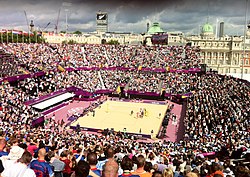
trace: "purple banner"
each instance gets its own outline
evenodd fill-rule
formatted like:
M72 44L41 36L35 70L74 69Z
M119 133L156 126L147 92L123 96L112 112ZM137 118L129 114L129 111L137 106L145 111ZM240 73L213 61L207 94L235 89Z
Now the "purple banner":
M155 92L144 92L136 91L128 90L127 92L128 94L139 95L155 96L158 97L156 96L160 96L160 94Z
M95 91L95 94L108 94L113 92L113 90L105 89L101 90L99 90Z
M97 67L79 67L77 68L65 68L65 70L71 72L77 70L87 70L85 71L92 70L101 70L99 69L108 70L114 70L131 71L138 70L138 68L119 67L105 67L101 68ZM10 82L13 82L19 80L23 80L27 78L31 78L37 76L37 77L42 76L46 74L44 71L40 71L42 72L39 72L31 74L25 74L21 75L13 76L2 78L0 80L1 82L6 80ZM185 73L196 73L202 71L198 68L191 68L187 70L185 69L170 69L169 73L170 72ZM145 71L163 72L166 72L166 69L160 68L143 68L140 70Z
M44 122L44 116L40 116L42 117L36 118L36 119L32 121L32 125L33 127L39 124Z

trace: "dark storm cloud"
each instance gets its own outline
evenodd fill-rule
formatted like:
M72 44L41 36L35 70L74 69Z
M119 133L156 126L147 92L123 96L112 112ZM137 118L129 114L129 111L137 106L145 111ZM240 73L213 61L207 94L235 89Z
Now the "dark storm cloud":
M150 1L142 0L66 0L53 1L43 0L44 1L36 0L14 0L10 1L4 0L0 0L0 28L10 28L27 29L27 23L24 13L24 9L27 14L28 21L34 20L35 26L38 27L43 28L50 22L47 30L54 30L58 15L59 9L61 9L60 13L58 26L60 30L66 30L66 15L67 13L69 30L72 31L79 30L85 32L95 31L96 25L96 12L100 10L103 11L108 12L109 20L109 27L110 31L139 32L137 33L145 32L147 23L159 22L162 28L167 31L181 31L187 33L197 33L201 25L207 22L207 17L209 17L208 21L215 26L216 19L225 22L225 32L228 34L238 34L242 32L244 27L244 14L246 5L245 0L209 0L154 0ZM65 1L70 3L64 3Z

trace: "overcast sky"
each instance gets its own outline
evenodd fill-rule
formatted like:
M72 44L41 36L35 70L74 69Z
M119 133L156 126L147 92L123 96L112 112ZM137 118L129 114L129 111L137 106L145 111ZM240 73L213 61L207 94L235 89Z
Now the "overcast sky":
M122 32L129 32L142 33L146 31L146 24L148 23L159 22L164 31L180 31L186 34L197 34L201 25L204 25L209 17L208 21L213 25L215 29L217 19L225 22L225 34L232 35L239 35L243 34L245 21L246 4L246 0L168 0L82 0L55 1L41 0L0 0L0 28L5 29L16 29L27 30L27 24L24 11L26 11L28 21L33 20L36 27L40 27L42 30L50 21L50 24L46 30L53 31L57 20L59 9L61 8L58 27L59 31L66 29L66 11L68 18L68 27L71 32L78 30L84 32L93 32L96 28L96 13L100 10L108 13L109 27L109 31ZM250 19L249 13L247 13L247 18ZM65 5L63 2L70 2Z

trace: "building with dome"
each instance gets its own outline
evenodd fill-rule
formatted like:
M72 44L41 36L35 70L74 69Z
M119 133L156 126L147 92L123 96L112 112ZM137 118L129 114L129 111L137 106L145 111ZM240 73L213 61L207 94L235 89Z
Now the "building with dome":
M202 26L202 31L201 36L204 37L214 37L214 33L213 26L207 22L208 23L204 24L203 28Z
M220 74L226 74L235 76L241 78L242 74L247 77L250 77L250 58L249 60L250 52L250 24L249 26L247 34L249 34L249 42L246 38L245 49L245 57L243 57L244 36L234 36L220 35L219 37L214 34L213 26L207 22L203 26L199 35L186 36L185 38L186 42L191 44L191 46L200 46L201 52L200 57L203 63L207 65L207 68L216 71ZM220 26L223 30L224 30L224 26ZM245 78L249 80L250 78Z
M146 45L153 45L151 39L153 35L158 34L167 34L168 36L168 45L184 45L185 43L183 36L184 38L184 36L182 32L168 32L161 28L160 24L159 22L155 22L152 24L153 25L149 27L149 23L147 23L147 27L148 31L146 32L144 37L144 41L146 41Z
M160 33L164 33L164 30L161 28L159 23L158 22L154 22L152 26L151 26L147 32L147 34L151 35Z

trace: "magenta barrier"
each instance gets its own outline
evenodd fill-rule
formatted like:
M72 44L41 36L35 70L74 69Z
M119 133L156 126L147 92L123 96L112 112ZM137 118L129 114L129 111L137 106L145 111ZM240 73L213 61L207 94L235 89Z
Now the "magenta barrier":
M135 91L129 90L125 92L129 93L127 94L140 95L153 96L157 96L155 97L160 96L160 93L152 92L145 92Z
M109 70L113 71L116 70L131 71L138 70L138 68L121 67L101 67L103 68L97 67L84 67L72 68L68 67L70 68L66 68L64 69L70 72L72 71L87 70ZM194 73L202 71L199 69L201 68L192 68L188 69L170 69L169 72L186 73ZM161 72L166 72L167 70L163 68L142 68L139 70L144 71Z
M33 127L44 122L44 116L42 116L32 121L32 125Z
M97 67L84 67L72 68L68 67L70 68L65 68L65 70L70 72L74 71L85 70L89 71L90 70L114 70L131 71L138 70L138 68L119 67L105 67L101 68ZM0 78L0 82L7 80L9 82L15 82L13 81L28 79L26 78L39 77L47 74L43 71L39 72L30 74L26 74L14 76L4 77L6 78ZM187 70L183 69L170 69L169 72L186 73L196 73L201 71L200 68L191 68ZM166 72L166 69L160 68L142 68L139 70L144 71L161 72Z

